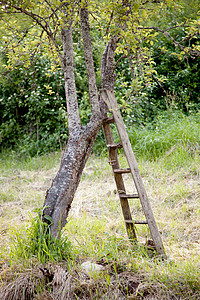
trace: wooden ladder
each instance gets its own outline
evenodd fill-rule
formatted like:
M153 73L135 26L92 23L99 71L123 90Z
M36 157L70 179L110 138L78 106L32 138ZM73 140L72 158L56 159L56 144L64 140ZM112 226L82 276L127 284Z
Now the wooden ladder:
M102 93L103 99L113 116L106 119L103 124L103 128L107 146L109 154L109 162L112 167L117 188L119 196L126 228L129 239L133 241L137 241L137 238L135 228L135 224L148 224L152 238L156 249L158 254L166 258L165 252L160 234L158 230L154 216L151 207L136 161L130 142L118 105L114 93L105 89ZM128 199L134 199L139 198L146 220L144 221L137 220L132 220L132 218ZM123 176L121 176L125 173L131 173L134 181L137 192L137 194L127 194L126 191ZM129 167L125 169L120 168L117 153L117 148L123 148ZM110 124L115 122L121 143L115 144L114 141L113 135Z

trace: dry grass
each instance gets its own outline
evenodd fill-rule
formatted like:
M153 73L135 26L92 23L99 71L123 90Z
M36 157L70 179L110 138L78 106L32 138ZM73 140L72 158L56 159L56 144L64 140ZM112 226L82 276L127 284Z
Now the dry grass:
M179 280L175 279L174 285L170 289L168 285L158 280L157 281L149 280L146 273L140 272L134 272L114 263L107 264L104 268L104 272L99 275L89 276L81 270L80 266L76 264L76 267L70 268L63 263L62 265L48 265L47 267L53 275L50 281L40 272L37 264L30 269L26 269L15 268L15 270L8 268L4 268L4 272L1 272L1 276L4 283L0 288L0 300L26 300L30 299L39 300L69 300L86 299L115 300L141 300L139 299L148 300L183 300L199 299L199 295L198 291L194 291Z
M34 295L41 290L41 286L42 287L44 283L44 279L42 273L38 271L40 270L34 266L30 266L29 270L24 268L24 267L19 264L18 266L14 266L11 268L5 265L1 267L0 277L1 279L2 284L0 287L0 299L5 300L22 300L33 299Z

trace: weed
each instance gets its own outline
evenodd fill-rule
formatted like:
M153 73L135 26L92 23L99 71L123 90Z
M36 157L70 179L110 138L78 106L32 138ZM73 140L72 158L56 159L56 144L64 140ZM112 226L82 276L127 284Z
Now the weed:
M70 242L60 233L61 236L60 239L56 239L52 238L50 230L50 226L41 220L41 214L42 213L38 212L37 217L33 218L30 214L31 222L29 227L25 229L24 235L16 231L12 238L12 245L10 253L10 257L15 260L22 259L26 261L32 258L34 258L43 264L47 261L53 261L53 262L57 261L68 260L71 256Z

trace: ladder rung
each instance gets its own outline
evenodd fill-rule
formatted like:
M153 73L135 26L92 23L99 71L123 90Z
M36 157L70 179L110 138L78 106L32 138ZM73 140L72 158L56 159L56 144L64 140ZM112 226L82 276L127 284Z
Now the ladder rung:
M116 149L120 148L124 148L123 147L121 143L116 143L118 144L108 144L107 147L110 148Z
M114 118L113 116L109 117L108 117L104 120L103 121L104 124L108 124L115 123Z
M139 220L123 220L127 223L131 223L138 224L148 224L148 222L147 221Z
M115 174L116 173L120 174L127 173L131 173L131 172L130 168L125 168L127 169L115 169L113 170Z
M133 224L133 220L125 220L124 219L125 223L129 223Z
M148 224L148 222L143 220L133 220L134 224Z
M119 197L122 198L131 198L129 199L135 198L139 198L139 195L137 194L131 194L119 193Z

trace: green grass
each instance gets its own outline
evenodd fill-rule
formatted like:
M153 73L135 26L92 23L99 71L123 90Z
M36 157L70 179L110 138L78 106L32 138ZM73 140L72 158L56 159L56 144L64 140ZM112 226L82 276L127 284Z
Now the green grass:
M22 153L16 151L4 150L4 151L0 153L0 166L2 173L0 174L7 174L12 173L10 174L18 175L18 172L22 170L24 171L28 171L47 170L52 169L55 165L59 163L61 155L61 152L58 152L47 154L40 156L30 157L32 156L21 154Z
M159 116L154 122L143 128L138 129L136 128L128 128L130 140L133 146L134 151L138 156L149 159L153 159L155 160L162 156L166 154L169 156L173 153L175 153L174 162L180 164L185 162L188 158L188 154L193 155L200 152L200 114L193 115L187 116L179 112L171 112L169 111Z
M42 207L46 190L50 185L58 170L61 153L57 153L36 157L21 157L16 153L3 153L0 157L0 167L1 171L0 184L0 276L1 280L0 299L7 299L23 299L21 292L26 285L32 296L37 293L37 299L48 299L57 295L59 290L61 296L68 292L69 299L114 299L141 299L148 296L157 299L200 299L200 271L199 267L200 255L200 181L199 131L199 122L198 115L186 117L180 114L177 116L173 115L169 118L162 116L152 127L136 132L137 137L135 146L139 167L165 247L168 259L163 262L145 247L145 243L151 237L147 225L141 226L137 224L137 233L139 241L139 247L131 246L126 233L119 201L111 170L106 156L99 157L91 156L86 166L70 212L68 222L63 231L61 244L49 243L51 247L45 244L46 239L38 229L41 225L35 211ZM103 264L105 268L104 273L91 278L86 276L81 268L81 263L88 260ZM129 200L134 219L141 219L143 215L139 200ZM56 277L59 283L54 282L45 282L39 267L41 263ZM134 192L133 182L129 174L125 174L125 183L128 194ZM122 168L128 166L122 152L118 158ZM67 252L71 255L68 260ZM66 278L63 282L60 278Z
M30 215L31 223L25 230L20 233L17 230L13 232L10 248L11 249L10 254L10 261L17 261L23 260L26 262L31 259L36 259L39 263L44 264L49 261L55 262L58 261L69 260L71 256L70 249L70 243L66 237L64 239L60 231L60 239L53 239L49 230L50 226L45 223L41 221L41 213L40 210L35 218Z

